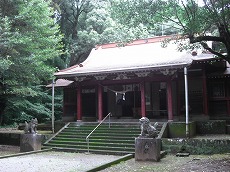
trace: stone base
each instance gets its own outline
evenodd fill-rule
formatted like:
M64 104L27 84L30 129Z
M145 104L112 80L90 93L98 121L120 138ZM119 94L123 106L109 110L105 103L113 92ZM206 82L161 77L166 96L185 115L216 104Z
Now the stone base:
M42 135L40 134L21 134L20 139L20 152L25 152L34 151L41 150Z
M160 154L161 150L161 139L157 138L144 138L138 137L140 138L135 138L135 160L138 161L159 161L161 156Z

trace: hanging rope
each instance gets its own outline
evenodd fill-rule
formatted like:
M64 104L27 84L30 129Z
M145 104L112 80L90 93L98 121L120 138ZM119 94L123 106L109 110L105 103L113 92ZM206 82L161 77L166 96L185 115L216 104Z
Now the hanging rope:
M98 85L100 85L104 88L114 93L115 93L116 97L116 104L121 105L125 102L126 98L125 99L126 92L129 92L127 91L117 91L104 86L100 84ZM137 84L139 84L143 83L141 82L139 83Z
M127 91L117 91L104 86L100 84L102 87L114 93L115 93L116 97L116 104L120 105L124 103L123 102L125 101L125 95Z

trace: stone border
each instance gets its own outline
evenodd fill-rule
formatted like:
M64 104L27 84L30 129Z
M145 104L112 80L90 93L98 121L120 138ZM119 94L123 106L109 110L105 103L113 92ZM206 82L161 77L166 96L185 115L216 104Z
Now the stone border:
M119 163L123 161L126 161L130 159L134 158L134 154L129 154L125 155L115 160L105 164L100 165L97 167L91 169L85 172L93 172L105 169L111 166ZM13 157L15 157L27 155L39 153L53 151L57 151L57 149L53 148L48 148L50 149L45 149L37 151L33 151L20 153L7 155L1 156L0 155L0 159L8 158Z
M44 152L52 151L54 149L51 148L49 149L45 149L37 151L24 152L15 154L5 155L4 156L0 156L0 159L14 157L22 156L26 155L39 153Z
M107 168L113 165L120 163L122 161L126 161L135 157L134 156L133 154L129 154L125 155L121 157L116 160L110 162L99 166L91 169L85 172L94 172L102 170Z

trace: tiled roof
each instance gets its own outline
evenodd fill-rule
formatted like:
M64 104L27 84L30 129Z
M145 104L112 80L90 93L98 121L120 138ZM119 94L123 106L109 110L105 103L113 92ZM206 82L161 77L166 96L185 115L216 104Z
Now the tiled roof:
M91 52L87 59L82 63L60 71L54 74L58 77L83 76L99 74L132 71L149 70L167 68L179 68L190 65L192 61L201 58L212 58L213 56L209 54L204 55L198 53L197 56L192 56L191 52L183 51L181 52L177 50L177 44L173 43L169 43L166 47L162 47L162 42L166 37L157 37L155 38L138 40L121 47L117 46L119 44L108 44L97 46Z

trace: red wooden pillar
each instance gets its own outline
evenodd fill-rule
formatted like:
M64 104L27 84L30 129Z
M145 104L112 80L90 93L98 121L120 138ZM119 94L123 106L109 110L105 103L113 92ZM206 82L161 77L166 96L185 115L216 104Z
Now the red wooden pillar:
M203 94L202 92L203 96L203 113L206 115L208 115L208 101L207 92L207 88L206 75L204 67L203 66L202 75L202 80Z
M63 91L63 101L64 99L62 108L63 112L63 116L67 115L66 114L66 109L65 105L66 99L65 97L66 93L64 88Z
M143 82L141 83L140 84L141 98L141 116L144 117L146 116L146 108L145 104L146 106L145 93L145 83Z
M172 83L170 79L168 82L167 80L167 98L168 112L168 120L171 121L173 120L173 113L172 98Z
M181 103L180 90L180 83L178 79L176 82L176 87L177 91L176 89L177 94L176 92L177 96L177 115L180 116L181 114Z
M81 121L82 119L82 89L80 84L77 89L77 121Z
M102 121L103 119L103 88L99 83L98 88L98 121Z

